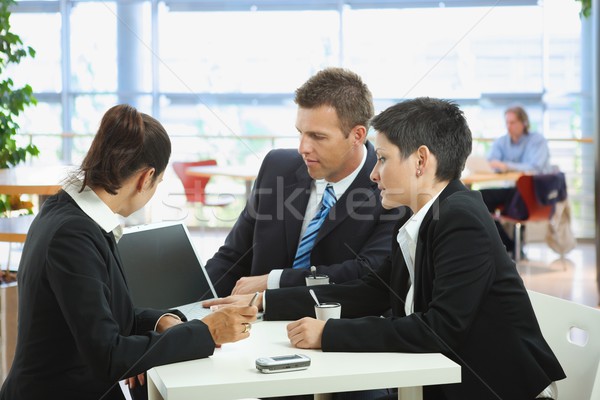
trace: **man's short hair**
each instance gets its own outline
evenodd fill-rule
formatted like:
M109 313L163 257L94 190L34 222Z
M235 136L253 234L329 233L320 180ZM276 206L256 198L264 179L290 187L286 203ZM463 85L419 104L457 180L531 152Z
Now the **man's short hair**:
M321 70L310 78L295 91L295 103L300 107L310 109L322 106L330 106L334 108L340 122L340 127L346 137L355 126L362 125L368 130L370 120L374 114L374 108L372 95L366 84L363 83L359 75L347 69L332 67Z

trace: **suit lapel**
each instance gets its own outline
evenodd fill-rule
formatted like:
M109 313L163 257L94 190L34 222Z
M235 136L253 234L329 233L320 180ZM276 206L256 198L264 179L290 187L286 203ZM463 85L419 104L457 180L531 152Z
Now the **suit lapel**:
M128 287L127 280L124 273L122 260L120 256L114 236L112 232L107 233L103 232L104 235L114 256L117 263L118 268L121 275L122 276L126 286Z
M423 310L424 308L421 286L424 270L427 266L424 265L424 253L426 249L425 243L427 243L427 233L430 223L434 220L439 219L439 213L440 205L444 200L457 191L468 190L460 181L454 180L447 185L432 205L425 216L420 226L419 230L415 255L414 310Z
M295 174L296 181L289 185L283 187L283 201L285 202L283 206L283 215L288 253L292 262L294 260L299 240L300 240L300 234L310 194L312 179L308 174L306 165L302 164L297 170Z

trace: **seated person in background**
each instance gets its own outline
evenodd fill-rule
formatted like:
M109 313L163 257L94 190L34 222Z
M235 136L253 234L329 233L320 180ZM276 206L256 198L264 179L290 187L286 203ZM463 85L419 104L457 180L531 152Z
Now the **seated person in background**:
M46 200L31 226L23 250L18 272L19 301L17 346L12 368L0 391L0 399L21 400L52 398L71 400L124 399L118 381L126 378L131 390L137 386L135 395L147 396L143 373L154 366L210 356L218 345L249 337L249 324L256 319L257 307L235 307L224 313L213 313L202 320L184 321L185 317L176 310L166 311L134 308L122 270L117 244L122 232L117 214L126 217L144 206L153 195L162 179L171 151L170 137L158 121L128 105L118 105L107 111L79 170L57 194Z
M366 139L370 119L374 113L371 92L356 73L339 68L327 68L317 73L295 91L295 101L298 106L296 124L300 137L298 150L286 149L273 150L266 155L245 208L227 237L224 244L205 266L219 296L252 293L270 288L305 285L305 276L312 265L316 266L318 274L327 274L332 282L339 283L363 276L382 263L389 252L388 240L398 216L397 210L386 211L382 207L378 188L369 178L369 173L377 161L373 147ZM329 211L321 209L323 205L330 207Z
M508 133L495 140L488 156L490 166L500 172L517 171L536 173L540 173L548 170L550 157L548 145L546 140L540 133L529 132L530 126L528 115L522 107L518 106L508 108L505 112L505 122Z
M554 398L555 381L565 378L564 371L542 335L527 292L513 262L505 252L492 220L478 192L469 190L459 180L472 144L471 132L460 109L450 102L428 98L418 98L400 103L385 110L373 119L372 124L377 133L375 144L378 160L371 176L381 189L383 207L409 206L415 213L399 221L391 238L392 254L379 269L363 278L344 284L312 286L320 302L340 301L342 318L323 321L303 316L314 315L314 302L306 287L284 288L264 292L259 300L263 307L265 320L300 319L287 325L288 335L293 347L343 352L384 352L441 353L461 365L461 383L424 387L424 399L465 400ZM248 294L203 302L205 306L225 307L250 301ZM391 307L392 317L382 318L381 313Z
M491 167L500 172L518 171L532 173L541 173L549 170L549 148L546 140L541 134L529 132L530 126L528 115L522 107L516 106L508 108L505 112L505 120L508 133L495 141L489 154L488 158ZM516 193L516 187L508 188L494 188L481 190L484 202L491 213L495 213L497 209L507 209ZM514 241L506 232L500 223L496 220L496 225L507 251L515 255Z

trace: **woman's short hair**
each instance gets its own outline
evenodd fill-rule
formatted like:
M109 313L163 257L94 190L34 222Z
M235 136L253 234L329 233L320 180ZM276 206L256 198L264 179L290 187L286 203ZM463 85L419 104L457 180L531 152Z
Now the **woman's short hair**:
M436 179L442 181L459 179L464 168L466 160L472 149L472 135L463 113L456 104L450 101L426 97L421 97L399 103L388 108L372 119L371 124L376 131L386 136L389 141L398 147L402 158L406 159L421 146L426 146L437 159Z
M79 169L78 174L83 181L82 190L86 185L93 188L101 188L114 195L122 186L125 181L137 172L147 168L155 168L154 181L166 168L171 152L171 143L168 135L163 126L155 118L140 112L132 106L124 104L111 107L103 116L99 128L85 157Z
M529 133L530 125L528 114L526 112L523 107L519 106L514 106L507 108L504 113L505 116L508 113L512 113L523 123L524 127L524 133L527 134Z
M310 109L326 105L333 107L336 111L343 133L347 138L354 126L363 125L368 131L370 119L374 116L374 106L371 92L359 75L346 69L334 67L330 67L317 72L295 91L295 103L300 107Z

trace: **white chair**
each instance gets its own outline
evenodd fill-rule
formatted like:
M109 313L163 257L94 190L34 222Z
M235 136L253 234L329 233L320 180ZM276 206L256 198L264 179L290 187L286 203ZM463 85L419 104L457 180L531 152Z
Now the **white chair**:
M528 292L543 335L557 357L566 373L567 378L557 382L558 390L558 399L563 400L593 400L600 399L600 374L600 310L573 302L529 290Z

